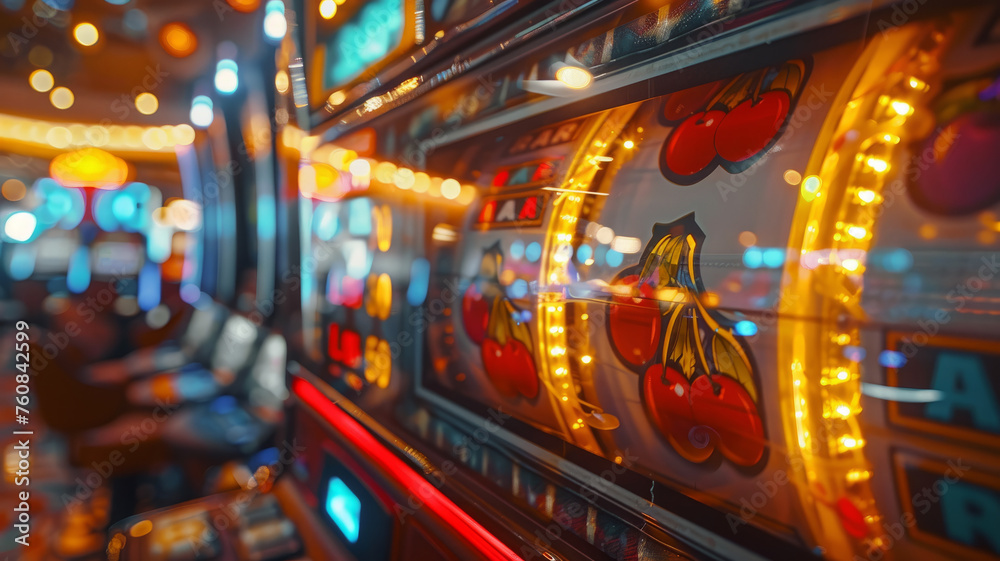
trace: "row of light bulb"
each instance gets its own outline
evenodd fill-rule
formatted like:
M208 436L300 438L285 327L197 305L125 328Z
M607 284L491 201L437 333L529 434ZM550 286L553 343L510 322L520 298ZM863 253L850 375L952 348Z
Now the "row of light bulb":
M0 139L44 145L58 149L86 147L90 146L103 148L114 151L161 150L171 150L178 145L188 145L195 141L195 130L187 124L161 126L115 125L108 126L65 123L32 119L18 116L0 114Z

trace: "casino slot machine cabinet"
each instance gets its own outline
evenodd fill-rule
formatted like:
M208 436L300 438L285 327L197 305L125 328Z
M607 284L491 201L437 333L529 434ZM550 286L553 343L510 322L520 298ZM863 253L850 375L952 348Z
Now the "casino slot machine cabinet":
M277 121L279 317L289 343L287 442L301 443L260 479L295 528L307 557L357 559L998 559L995 529L1000 520L995 257L1000 187L989 168L999 129L1000 14L990 2L844 2L580 3L560 12L551 2L508 14L500 4L438 34L460 40L457 59L409 50L432 39L418 16L462 20L436 1L424 12L407 3L295 3L297 27L278 49ZM344 42L365 22L389 43ZM365 46L364 64L335 64Z
M33 310L43 310L47 317L40 320L55 332L76 331L71 325L92 325L91 331L80 336L80 348L91 361L123 355L129 347L163 339L170 332L170 319L181 312L178 291L179 241L183 241L184 232L162 221L163 192L172 193L177 185L175 169L139 159L131 163L94 148L66 153L51 160L47 176L37 178L26 190L25 207L35 219L35 230L27 239L6 243L3 267L13 294ZM100 178L84 176L77 163L81 161L99 171L106 165L120 165L125 171L119 180L103 183ZM127 174L161 184L162 188L139 181L130 181Z
M855 42L810 47L792 40L779 52L741 54L739 72L701 75L712 79L641 101L566 120L541 118L465 139L431 157L428 166L461 162L455 173L479 175L484 191L468 215L452 273L464 291L450 321L458 335L453 346L432 335L420 387L436 406L480 414L499 407L531 428L509 424L536 444L551 436L572 446L548 458L564 474L559 455L597 472L613 461L611 495L625 489L649 505L677 504L673 489L715 510L717 519L684 508L685 523L698 519L733 541L771 558L780 549L761 536L745 537L756 528L803 551L832 558L899 556L990 558L998 553L990 531L997 519L991 423L997 408L995 382L988 373L996 350L991 261L997 186L971 179L986 172L959 130L992 122L997 61L995 12L982 6L939 15ZM575 527L567 508L580 498L533 496L515 472L502 480L485 464L482 472L566 527ZM597 545L601 540L601 510L577 530ZM584 61L591 41L569 52ZM945 172L955 157L966 163ZM490 455L465 462L486 464ZM460 446L459 455L480 456Z

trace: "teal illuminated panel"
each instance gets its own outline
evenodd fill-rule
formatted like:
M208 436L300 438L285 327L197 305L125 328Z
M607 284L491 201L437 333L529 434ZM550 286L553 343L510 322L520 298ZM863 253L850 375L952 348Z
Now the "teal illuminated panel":
M380 61L400 45L404 23L403 0L375 0L366 3L352 18L332 35L327 43L327 57L324 75L324 89L336 88L356 78L368 67Z
M334 477L329 482L328 487L326 509L327 513L350 543L354 543L358 540L360 529L361 503L359 499L339 477Z

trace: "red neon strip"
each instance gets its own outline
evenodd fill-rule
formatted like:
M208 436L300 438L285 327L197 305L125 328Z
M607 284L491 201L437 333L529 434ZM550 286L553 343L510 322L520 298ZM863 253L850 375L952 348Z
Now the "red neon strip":
M361 425L314 386L301 378L295 378L292 383L293 392L334 427L370 460L408 489L412 491L420 490L419 495L425 506L456 530L475 549L492 561L523 561L518 555L461 509L402 460L381 444Z

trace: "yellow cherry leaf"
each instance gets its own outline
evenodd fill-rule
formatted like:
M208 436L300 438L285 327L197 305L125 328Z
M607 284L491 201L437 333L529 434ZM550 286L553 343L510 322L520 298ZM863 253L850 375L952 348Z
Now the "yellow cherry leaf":
M726 330L720 329L712 335L712 353L715 369L718 373L724 374L738 381L746 390L753 401L757 402L757 391L755 386L749 359L732 334Z

